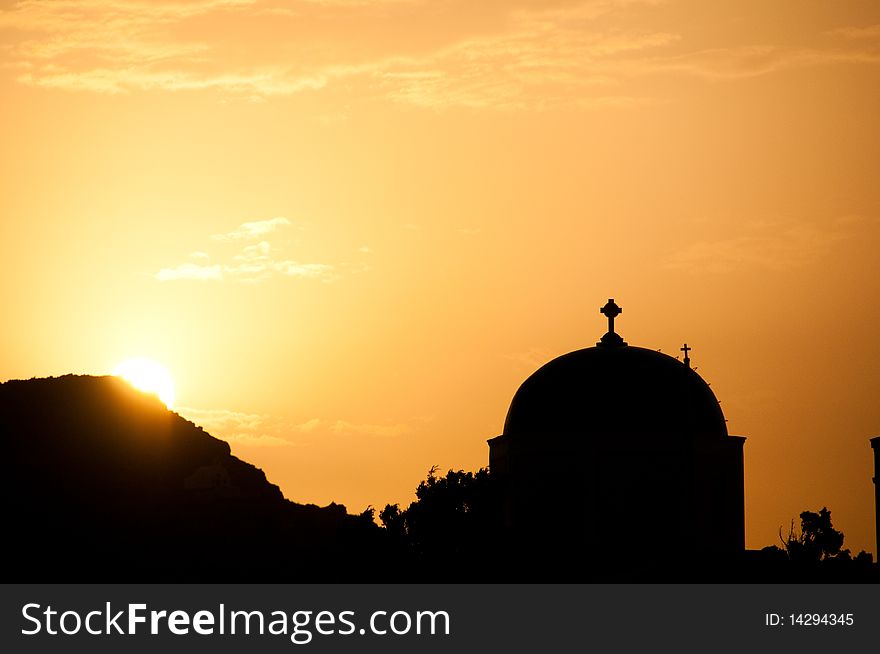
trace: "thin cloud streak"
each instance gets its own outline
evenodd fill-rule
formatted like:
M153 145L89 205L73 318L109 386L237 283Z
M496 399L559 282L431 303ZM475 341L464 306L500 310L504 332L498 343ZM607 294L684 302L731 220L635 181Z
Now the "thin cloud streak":
M288 258L275 258L273 245L265 238L255 243L249 242L258 238L270 236L279 229L291 226L291 222L284 216L243 223L233 230L213 235L210 239L225 244L230 243L240 245L240 249L227 260L214 264L186 262L161 268L153 277L160 282L187 280L194 281L220 281L228 279L254 283L266 280L276 275L293 278L331 282L339 278L336 267L330 264L298 261ZM211 258L209 254L199 251L190 254L190 258L205 261Z
M201 409L190 407L178 407L177 412L212 435L234 444L265 447L297 446L302 444L302 437L311 439L325 435L379 438L390 438L402 436L412 431L410 426L402 423L358 423L342 420L329 420L314 418L299 424L291 424L272 416L221 409Z
M812 48L783 47L767 45L755 45L730 48L711 49L677 55L620 64L616 68L618 73L634 76L640 75L680 73L714 80L743 78L760 76L788 69L845 64L875 65L880 63L880 54L865 50L824 50Z
M880 40L880 24L865 26L852 26L839 28L829 31L829 34L853 40Z
M363 435L384 438L402 436L410 431L409 426L401 423L391 424L357 424L345 421L339 420L330 425L330 430L336 434L357 435Z
M531 17L511 32L489 37L470 39L445 49L428 59L416 60L379 74L391 99L425 107L439 108L453 106L506 108L511 109L547 106L569 101L572 96L588 99L596 106L608 97L607 88L617 86L620 81L611 62L617 56L670 45L679 39L678 35L667 33L607 33L568 28L558 23ZM625 96L615 89L616 106L635 103L620 102Z
M183 263L176 266L164 268L160 269L154 276L158 281L170 281L183 279L198 280L219 280L223 278L223 268L219 265L211 265L207 266L190 263Z
M825 226L804 224L766 225L752 230L753 233L734 236L726 239L696 242L669 256L664 263L664 267L698 274L723 274L745 270L785 270L813 264L831 252L837 244L852 237L856 226L861 222L843 218Z
M177 412L184 417L214 436L231 443L249 446L270 447L285 447L295 444L279 434L284 430L277 420L273 420L268 416L234 411L223 409L200 409L189 407L178 407Z
M229 232L213 235L211 238L215 240L224 241L256 238L270 233L282 226L288 226L292 223L286 218L282 217L276 217L269 219L242 223L239 227Z
M160 269L153 277L162 282L183 280L204 281L220 281L226 279L255 282L271 278L275 273L287 277L332 282L339 278L333 265L312 263L301 263L289 260L259 264L252 264L200 266L196 264L186 263Z

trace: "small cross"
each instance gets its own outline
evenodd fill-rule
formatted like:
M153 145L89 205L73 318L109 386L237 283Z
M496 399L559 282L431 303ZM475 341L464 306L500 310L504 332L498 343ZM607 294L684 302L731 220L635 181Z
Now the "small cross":
M686 342L683 347L679 349L684 352L684 364L690 369L690 359L688 354L691 349Z
M615 317L622 313L622 309L610 298L606 304L599 311L608 318L608 331L600 340L596 346L615 347L626 346L626 343L621 336L614 332L614 321Z
M614 333L614 321L615 317L622 313L622 309L615 303L613 299L609 298L608 302L599 311L608 318L608 329L609 333Z

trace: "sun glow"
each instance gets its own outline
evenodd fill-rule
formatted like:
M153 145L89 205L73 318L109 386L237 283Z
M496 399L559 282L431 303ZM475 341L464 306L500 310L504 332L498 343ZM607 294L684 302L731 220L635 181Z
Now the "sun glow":
M152 360L144 358L134 358L125 361L116 366L112 374L122 378L141 391L154 394L170 409L174 401L175 390L172 378L168 370L158 363Z

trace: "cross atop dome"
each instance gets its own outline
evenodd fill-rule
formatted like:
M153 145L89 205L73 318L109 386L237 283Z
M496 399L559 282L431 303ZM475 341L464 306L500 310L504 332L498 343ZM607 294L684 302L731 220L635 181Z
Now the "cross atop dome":
M608 301L599 311L608 318L608 331L597 344L599 346L625 346L626 343L619 334L615 333L614 328L614 319L622 313L622 308L617 305L612 297Z
M686 344L688 343L684 343L684 346L680 350L684 352L684 364L690 369L690 359L688 355L689 351L693 349Z

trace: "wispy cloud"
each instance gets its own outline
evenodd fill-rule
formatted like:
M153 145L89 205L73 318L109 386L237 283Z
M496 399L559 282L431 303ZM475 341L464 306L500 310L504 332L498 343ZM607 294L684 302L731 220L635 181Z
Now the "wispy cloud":
M223 409L202 409L187 407L178 407L177 412L214 436L235 444L274 447L303 445L303 439L313 439L325 435L382 438L390 438L405 435L411 431L410 425L402 423L358 423L342 420L332 420L313 418L301 423L292 423L269 415L241 412Z
M826 49L767 45L750 45L725 48L708 49L661 57L648 58L640 61L622 62L614 65L618 73L629 75L668 74L679 73L713 79L732 79L760 76L788 69L845 64L880 64L880 53L869 50Z
M880 40L880 23L866 26L852 26L837 28L829 32L829 34L853 40Z
M339 72L331 66L291 66L285 40L277 40L273 53L263 52L264 56L244 58L230 28L239 19L278 21L279 15L269 15L275 3L261 0L23 0L0 12L0 29L12 67L19 69L18 82L46 87L107 93L121 93L137 90L197 91L210 90L255 97L291 94L324 87L331 76ZM301 8L285 18L291 21L300 19L309 3L299 3ZM252 50L266 51L255 45Z
M292 441L282 436L283 425L267 416L221 409L200 409L188 407L178 407L177 412L182 416L204 429L212 435L232 443L253 446L279 447L293 445Z
M530 347L528 350L514 353L507 354L504 358L514 362L523 368L530 370L535 370L554 357L553 352L547 348L543 347Z
M109 67L96 68L84 71L67 71L48 66L37 69L26 70L18 75L18 81L31 85L77 91L88 91L114 94L137 90L189 91L218 90L227 93L245 96L256 102L267 96L292 94L305 90L321 89L328 83L325 76L309 76L290 78L282 71L267 69L258 70L247 73L203 74L178 70L149 70L121 69Z
M301 434L331 433L336 435L367 436L384 438L404 435L412 431L411 425L399 422L377 423L360 423L343 420L332 420L317 418L313 418L292 426L291 430Z
M745 232L725 239L695 242L666 258L665 263L666 268L683 270L694 273L720 274L749 269L778 270L790 269L815 263L832 251L839 243L852 237L857 227L866 221L853 217L844 217L823 225L818 224L780 223L758 223L746 228Z
M283 226L288 226L292 223L286 218L282 217L276 217L269 219L243 223L235 229L226 233L216 234L210 238L221 241L248 239L256 238L270 233Z
M798 67L878 64L879 25L838 27L804 37L800 43L754 43L741 39L716 48L691 48L685 25L667 20L675 29L651 29L666 3L649 0L562 0L552 3L529 0L513 0L508 3L437 3L426 0L300 0L283 4L273 0L25 0L0 11L1 52L21 83L45 87L108 93L143 91L212 91L253 101L333 88L435 109L458 107L507 109L538 108L562 104L592 110L637 108L661 99L649 97L632 82L643 75L687 76L718 80L764 75Z
M331 282L338 278L337 267L327 263L304 262L276 256L274 246L265 238L253 243L255 239L269 236L278 229L291 226L291 222L282 216L269 219L243 223L233 230L213 235L211 240L237 245L239 249L232 254L226 254L221 262L209 263L211 256L203 251L191 253L190 258L196 259L199 263L189 261L162 268L154 274L154 278L163 282L184 280L203 281L217 281L228 279L251 282L258 282L277 276Z
M362 435L378 437L395 437L405 434L410 431L409 426L401 423L389 424L361 424L353 423L346 421L338 420L330 425L330 430L337 434L358 435Z
M428 57L400 62L377 74L384 83L390 96L396 100L433 108L452 106L511 108L549 105L579 97L591 100L592 106L598 106L611 93L617 106L633 106L643 99L632 102L616 88L620 81L613 64L617 57L671 45L681 38L676 34L660 32L588 30L583 27L582 18L573 19L571 14L548 10L516 13L511 20L511 29L501 33L467 39L449 46Z
M336 279L335 267L327 264L309 263L299 263L288 260L271 263L271 269L274 271L289 277L295 277L309 279L314 279L324 281L332 281Z

